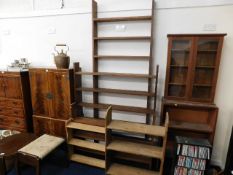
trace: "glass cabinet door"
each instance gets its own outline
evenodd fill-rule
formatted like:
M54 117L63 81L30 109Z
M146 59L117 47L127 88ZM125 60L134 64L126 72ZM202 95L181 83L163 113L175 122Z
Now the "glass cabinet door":
M191 56L191 50L192 40L189 38L185 39L173 39L170 48L171 46L170 53L170 62L168 70L169 70L168 74L168 79L167 96L173 97L184 98L186 95L187 84L188 74L188 70L190 62Z
M217 61L217 56L219 44L219 39L217 38L207 39L209 38L199 38L197 41L196 59L195 64L195 69L192 92L192 97L193 99L204 100L209 100L211 97L211 95L215 72Z

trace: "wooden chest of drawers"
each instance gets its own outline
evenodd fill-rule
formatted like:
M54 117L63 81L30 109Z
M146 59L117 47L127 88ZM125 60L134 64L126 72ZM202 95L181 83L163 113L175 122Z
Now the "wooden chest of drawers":
M8 129L17 130L23 132L32 131L32 111L30 93L30 89L29 76L28 72L1 72L0 75L0 128L3 129Z

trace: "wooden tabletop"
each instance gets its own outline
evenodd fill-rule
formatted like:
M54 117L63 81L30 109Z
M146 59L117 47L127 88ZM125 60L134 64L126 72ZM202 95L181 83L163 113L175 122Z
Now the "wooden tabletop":
M19 133L21 134L17 134L1 139L0 140L0 157L2 153L2 156L7 157L11 156L17 153L18 150L23 147L37 138L34 134L24 133Z

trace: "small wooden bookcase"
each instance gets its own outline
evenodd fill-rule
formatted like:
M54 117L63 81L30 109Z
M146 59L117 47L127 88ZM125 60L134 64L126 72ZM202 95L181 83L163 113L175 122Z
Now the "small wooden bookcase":
M184 102L177 100L171 100L163 99L162 104L162 120L165 120L165 116L168 112L170 121L169 124L168 141L167 148L171 154L171 152L173 152L175 140L175 136L179 135L180 136L208 139L211 144L213 144L218 113L218 108L216 105L212 104L206 104L194 102Z
M168 37L169 41L168 48L167 71L166 73L165 98L170 99L200 102L213 103L214 99L217 80L222 48L224 36L227 34L175 34L173 35L169 34Z

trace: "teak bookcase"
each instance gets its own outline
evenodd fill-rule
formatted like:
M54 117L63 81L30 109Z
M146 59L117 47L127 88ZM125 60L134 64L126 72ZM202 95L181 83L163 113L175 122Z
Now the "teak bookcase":
M216 86L221 54L223 42L223 39L226 34L173 34L168 35L169 42L168 49L167 70L166 75L165 98L170 99L188 101L202 102L213 103L214 99Z
M77 63L74 64L74 74L75 80L74 84L76 101L76 111L79 115L74 117L74 118L67 126L68 133L67 137L78 138L86 141L75 142L70 143L71 150L76 147L74 151L70 156L73 161L90 165L106 169L105 163L107 163L105 153L106 155L106 145L102 145L106 140L107 121L101 118L99 114L99 110L107 110L111 106L111 111L125 112L135 114L140 114L145 117L145 123L140 124L136 123L128 122L127 128L134 131L135 126L138 130L143 129L145 130L140 133L144 136L152 135L146 131L155 126L151 126L152 122L154 125L156 117L155 114L158 76L158 67L157 65L156 75L153 74L153 36L154 0L152 6L152 11L150 16L117 17L105 18L98 18L97 11L97 4L94 0L92 4L93 20L93 72L83 72ZM151 36L123 36L118 37L114 36L110 37L100 37L98 34L98 27L99 23L118 22L122 21L127 22L134 22L145 21L151 24ZM100 41L102 42L111 41L119 41L123 42L128 41L138 42L145 41L149 42L150 46L150 53L144 56L134 55L99 55L99 50L98 46ZM140 60L149 62L148 73L146 74L142 74L114 72L99 72L99 60L106 61L110 60L131 61ZM99 77L108 77L113 78L134 80L137 81L143 79L148 82L148 87L146 91L141 91L121 89L103 88L99 86ZM142 96L147 98L147 102L146 107L129 106L106 103L99 103L99 97L102 94L114 95L121 94L134 97L140 97ZM148 158L148 157L139 159L132 157L133 156L129 151L129 156L125 154L127 153L115 155L122 158L150 164L152 157ZM93 87L82 87L82 80L83 76L93 76ZM93 103L82 102L82 92L93 92ZM83 108L93 108L93 118L84 116L83 112ZM112 132L111 137L126 140L135 140L135 138L133 137L114 135ZM142 145L146 143L152 145L152 142L146 139L148 137L144 137L140 139ZM115 123L117 127L125 127L123 120ZM150 103L154 98L154 104Z

